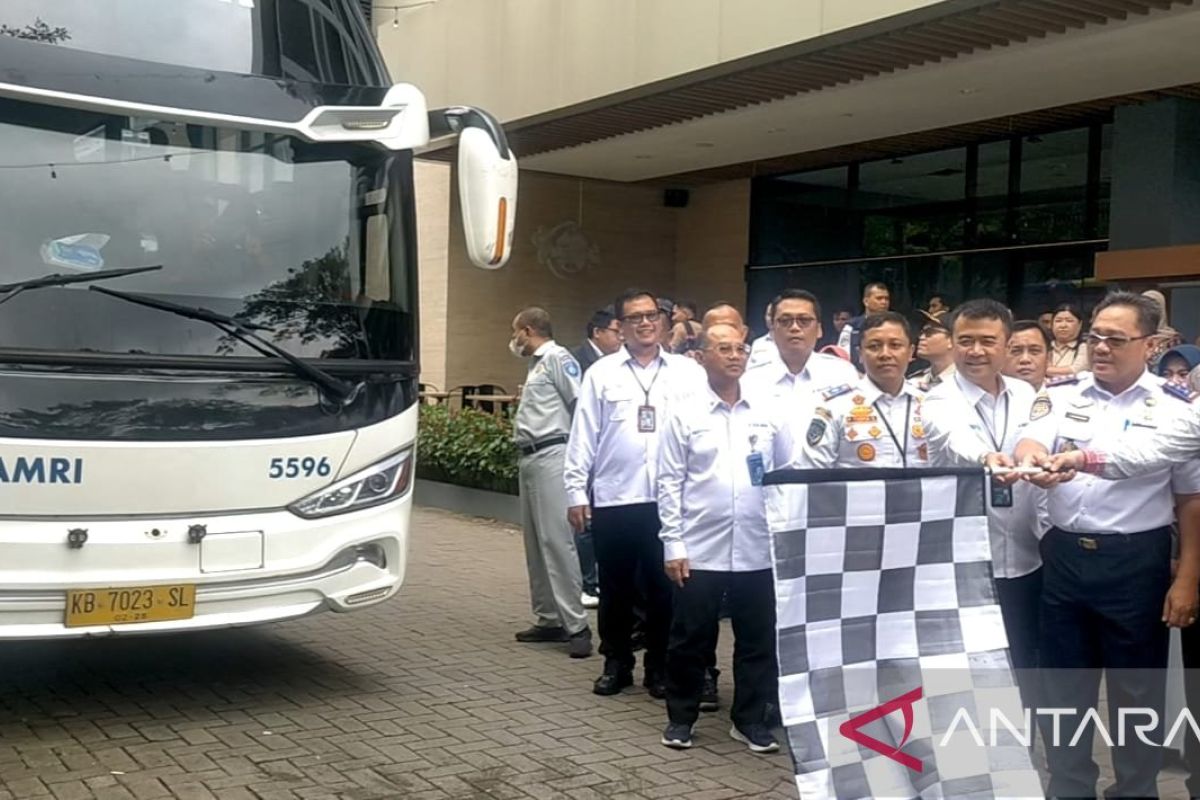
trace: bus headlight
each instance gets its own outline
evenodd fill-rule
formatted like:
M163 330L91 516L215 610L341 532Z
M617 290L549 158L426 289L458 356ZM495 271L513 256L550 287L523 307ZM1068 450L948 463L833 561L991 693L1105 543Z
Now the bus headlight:
M311 519L349 512L389 502L400 497L406 493L411 483L413 468L413 448L409 447L334 484L302 499L289 506L289 510L302 517Z

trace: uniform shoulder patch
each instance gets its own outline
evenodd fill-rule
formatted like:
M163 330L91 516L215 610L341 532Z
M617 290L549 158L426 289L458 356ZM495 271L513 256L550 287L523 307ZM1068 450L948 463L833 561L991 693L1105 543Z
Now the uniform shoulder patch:
M1058 376L1046 380L1044 384L1046 388L1068 385L1079 384L1080 378L1078 374Z
M849 384L843 384L841 385L832 387L822 390L821 393L822 398L827 402L835 398L845 394L852 390L852 386Z
M1179 385L1171 382L1164 382L1162 386L1163 392L1182 401L1190 403L1196 399L1197 393L1190 391L1188 387Z
M1042 392L1038 394L1031 407L1030 417L1030 421L1034 421L1045 417L1051 413L1052 409L1052 403L1051 399L1047 393Z
M573 356L567 354L562 357L562 368L567 375L573 378L578 378L581 374L580 366Z
M818 445L824 436L828 425L829 412L822 408L818 408L816 413L812 419L806 433L806 442L810 447L814 447Z

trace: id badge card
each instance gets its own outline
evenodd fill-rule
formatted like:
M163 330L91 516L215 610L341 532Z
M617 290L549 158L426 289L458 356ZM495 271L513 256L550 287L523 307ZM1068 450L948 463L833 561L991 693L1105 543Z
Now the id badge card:
M639 433L653 433L656 429L656 412L654 407L649 405L638 406L637 417L637 428Z
M991 486L991 504L993 508L1008 508L1013 506L1013 486L997 484L993 483Z
M761 453L755 452L748 456L746 460L751 484L755 486L762 486L765 473L764 459Z

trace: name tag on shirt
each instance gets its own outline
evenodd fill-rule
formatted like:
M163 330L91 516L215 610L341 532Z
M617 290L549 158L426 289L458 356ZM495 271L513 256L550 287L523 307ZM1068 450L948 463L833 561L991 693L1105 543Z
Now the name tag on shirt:
M640 433L653 433L656 429L656 415L654 406L644 405L638 407L637 418L637 428Z
M762 454L755 452L748 456L746 460L751 484L755 486L762 486L765 473L765 469L764 460Z

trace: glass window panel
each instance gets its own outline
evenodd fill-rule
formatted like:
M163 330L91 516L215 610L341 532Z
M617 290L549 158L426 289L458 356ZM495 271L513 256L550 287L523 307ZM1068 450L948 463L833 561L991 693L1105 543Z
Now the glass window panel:
M1101 129L1101 153L1099 175L1098 200L1096 235L1102 238L1108 236L1109 225L1112 178L1112 124L1104 124Z
M963 247L966 215L965 192L966 149L949 150L865 163L860 167L858 189L853 199L854 208L862 216L864 236L864 256L881 256L957 249Z
M1083 128L1063 132L1025 137L1022 146L1021 183L1018 201L1016 239L1023 244L1070 241L1086 238L1086 195L1089 129Z
M848 167L838 168L759 179L754 184L752 203L751 262L757 265L782 264L858 256L855 236L847 210L847 191Z
M975 244L981 247L1003 246L1010 243L1007 227L1007 212L1010 164L1010 142L1006 140L981 144L977 147L978 163L976 189L976 221Z

